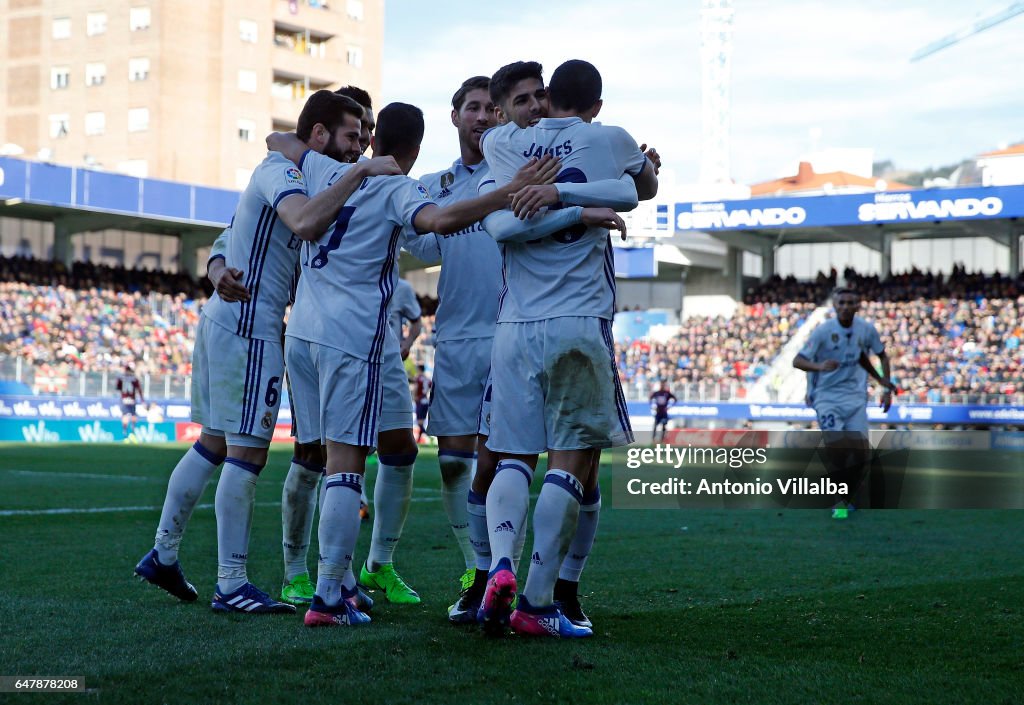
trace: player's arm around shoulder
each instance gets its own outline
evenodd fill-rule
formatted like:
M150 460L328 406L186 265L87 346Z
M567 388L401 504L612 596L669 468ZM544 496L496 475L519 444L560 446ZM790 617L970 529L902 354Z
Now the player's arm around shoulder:
M348 168L342 177L332 185L311 198L305 192L291 194L279 201L275 207L280 218L301 240L314 241L319 239L337 217L341 209L366 178L374 176L399 175L403 172L391 156L376 158L357 163Z
M531 183L551 183L557 176L560 160L547 157L539 160L531 160L520 169L509 184L497 187L493 190L480 189L477 198L463 200L443 209L436 206L422 211L418 214L414 227L421 232L434 232L442 235L452 233L465 228L495 212L506 208L511 194Z
M605 126L601 125L612 152L623 167L625 173L631 176L634 180L639 200L649 200L655 197L658 191L658 181L657 172L660 165L660 158L658 165L653 164L635 140L625 129L615 126Z

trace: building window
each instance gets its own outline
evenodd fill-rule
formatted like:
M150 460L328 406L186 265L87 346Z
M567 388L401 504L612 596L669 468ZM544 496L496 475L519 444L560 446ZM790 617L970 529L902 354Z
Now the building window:
M52 24L52 38L56 40L70 38L71 34L71 19L67 17L60 17L58 18L54 18Z
M237 123L238 133L238 138L244 142L253 142L255 138L255 130L256 128L254 120L243 119L239 119Z
M357 47L349 47L347 51L347 60L349 65L357 68L361 68L363 64L363 53L361 48Z
M247 70L239 70L238 75L238 89L244 92L253 93L257 92L257 76L255 71Z
M146 178L148 175L148 161L141 159L135 159L119 162L117 166L117 170L128 175L140 178Z
M87 14L87 36L96 36L105 33L107 28L107 14L104 12L92 12Z
M247 187L252 175L252 169L236 168L235 175L235 185L238 190L243 190Z
M241 42L253 43L257 43L258 37L258 26L257 22L250 20L243 19L239 21L239 34Z
M49 134L50 138L55 139L69 135L69 114L51 114L49 117L49 126L50 124Z
M362 21L364 17L364 9L362 0L347 0L347 15L352 19L358 21Z
M130 9L129 23L130 21L130 31L139 31L148 29L151 24L151 11L149 7L134 7Z
M87 112L85 118L85 134L91 136L102 135L105 131L105 113L101 112Z
M85 78L87 86L96 86L101 85L105 82L106 68L105 63L87 63L85 67Z
M65 89L68 87L70 80L70 69L67 67L51 67L51 78L50 85L53 90Z
M150 60L144 56L140 58L133 58L129 59L128 70L128 77L129 81L145 81L148 77L150 66Z
M144 131L148 130L150 117L148 108L134 108L128 110L128 132L135 132Z

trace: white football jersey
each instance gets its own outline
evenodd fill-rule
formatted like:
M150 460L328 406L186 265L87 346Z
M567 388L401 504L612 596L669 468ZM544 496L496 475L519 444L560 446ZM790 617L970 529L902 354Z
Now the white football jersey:
M843 406L852 403L867 404L867 372L859 363L861 353L878 354L885 350L875 325L856 315L849 328L844 328L836 318L830 318L813 330L799 354L814 362L821 362L832 359L839 362L839 368L829 372L807 372L807 402L813 406L829 404Z
M398 350L398 342L388 323L388 307L398 280L396 265L398 248L403 238L415 235L413 223L416 213L425 206L433 204L422 185L407 176L378 176L366 178L341 210L335 222L317 241L303 243L300 261L302 272L286 335L342 350L354 357L379 363L384 353ZM302 169L313 193L319 192L336 182L350 166L314 152L307 152L302 161Z
M402 328L404 321L414 321L420 318L422 314L421 308L412 285L402 278L398 278L396 287L389 305L389 324L399 342L402 338Z
M499 299L499 322L526 322L568 316L591 316L612 320L614 313L615 282L613 252L608 230L579 224L526 243L511 242L504 245L503 267L505 286ZM551 154L563 160L558 182L589 182L620 179L624 174L639 176L648 161L632 137L621 128L583 122L579 117L565 118L544 118L533 127L519 128L512 123L490 130L483 135L480 143L496 185L506 185L530 158Z
M434 325L437 342L493 337L497 319L498 299L502 283L500 247L488 234L480 221L467 228L447 235L429 234L406 243L404 249L425 262L442 261L438 284L438 307ZM480 182L488 177L489 171L485 162L471 167L464 166L458 158L449 169L421 177L420 181L440 207L477 197Z
M225 303L215 292L202 310L211 320L240 336L280 343L285 309L291 299L297 270L300 241L278 217L275 209L284 198L293 194L307 195L306 181L301 171L281 154L272 151L255 170L246 188L242 193L229 229L218 238L218 249L222 248L226 266L244 271L243 285L248 289L251 298L249 302Z

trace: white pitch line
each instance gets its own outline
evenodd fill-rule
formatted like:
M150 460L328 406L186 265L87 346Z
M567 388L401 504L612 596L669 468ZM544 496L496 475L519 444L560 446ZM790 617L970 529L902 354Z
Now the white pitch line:
M129 475L116 475L89 473L65 472L47 472L23 470L8 470L7 473L15 475L33 477L40 477L56 479L72 478L87 479L138 481L154 481L163 479L153 477Z
M150 506L93 507L75 508L25 509L0 510L0 517L27 516L38 516L113 513L144 511L156 511L161 510L162 506L154 505ZM441 498L433 497L412 497L411 502L437 502ZM275 507L280 508L280 502L261 502L254 505L258 507ZM206 510L215 508L213 504L203 504L195 506L195 510Z

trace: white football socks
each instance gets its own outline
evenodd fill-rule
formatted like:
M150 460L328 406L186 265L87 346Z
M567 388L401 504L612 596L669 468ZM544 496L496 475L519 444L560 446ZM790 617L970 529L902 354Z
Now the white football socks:
M601 498L599 486L591 493L585 493L582 500L576 531L559 571L558 578L564 580L575 582L579 582L581 575L593 546L598 527L601 507Z
M534 549L523 595L533 607L544 607L552 604L554 587L558 573L575 533L582 497L582 486L576 478L564 471L555 469L547 471L534 511Z
M525 522L529 507L529 487L534 473L527 463L516 460L502 460L498 464L486 498L486 516L491 552L491 570L495 569L502 558L512 561L514 556L517 534L521 531L525 532Z
M491 553L486 514L486 497L469 489L467 504L467 510L469 521L469 534L475 557L475 567L479 570L490 570L491 562Z
M317 504L317 490L323 469L317 465L303 462L293 457L282 491L282 539L285 573L285 581L290 581L299 575L308 573L307 559L312 523Z
M179 545L191 515L213 473L225 459L212 454L197 441L178 462L169 479L161 516L155 538L154 546L158 553L160 562L166 565L171 565L177 561Z
M373 531L367 561L369 570L374 571L384 564L392 563L394 550L400 538L407 516L413 488L413 471L416 453L397 455L378 455L378 471L374 487Z
M351 570L352 558L360 529L359 504L363 477L355 473L337 473L326 478L321 496L320 517L318 531L320 557L316 588L316 594L329 606L338 605L342 598L342 586L349 587L346 582L350 580L354 583Z
M257 480L262 467L234 458L228 457L221 473L216 492L215 500L218 546L218 586L222 594L226 595L236 591L248 582L246 568L249 540Z
M470 536L470 518L467 506L469 489L472 477L472 466L475 453L449 450L439 450L438 455L442 481L442 502L453 533L464 558L466 569L472 569L476 564L476 556Z

